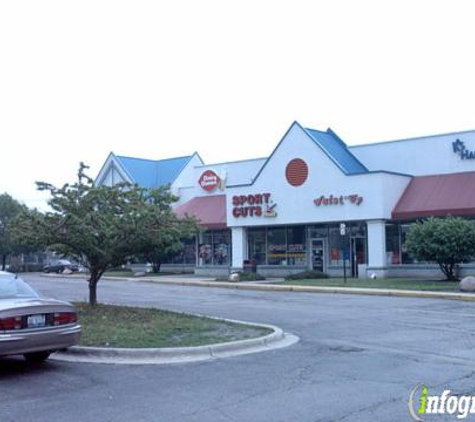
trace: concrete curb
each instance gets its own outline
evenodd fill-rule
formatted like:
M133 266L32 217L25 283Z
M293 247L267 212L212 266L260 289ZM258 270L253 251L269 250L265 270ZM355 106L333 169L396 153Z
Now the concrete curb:
M439 299L469 301L475 301L475 294L459 292L441 292L410 290L382 289L337 287L313 286L283 285L272 284L239 282L235 283L230 282L179 280L163 280L156 278L149 278L145 277L137 278L103 277L104 280L112 280L131 281L150 282L169 285L175 285L222 288L245 290L264 291L287 292L321 293L363 295L378 296L391 296L398 297ZM43 276L54 277L65 277L60 275L53 275L49 274Z
M368 288L356 288L336 287L314 286L282 285L270 284L258 284L241 282L237 283L223 282L183 281L178 281L147 279L143 278L141 281L153 282L163 284L189 286L216 287L234 289L261 291L290 292L319 293L383 296L442 299L468 301L475 301L475 294L456 292L439 292L412 290L378 289Z
M193 347L167 348L144 348L140 349L128 348L107 348L74 346L65 351L54 354L50 359L60 361L87 363L123 364L134 365L163 364L196 362L268 351L293 345L300 340L297 336L284 332L279 327L263 324L259 324L220 318L214 318L224 321L259 327L264 327L273 330L271 334L261 337L251 339L215 344Z

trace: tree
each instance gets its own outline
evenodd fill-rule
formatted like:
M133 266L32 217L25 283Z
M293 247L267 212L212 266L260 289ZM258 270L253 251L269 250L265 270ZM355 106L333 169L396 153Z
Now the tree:
M158 230L148 229L154 226L154 222L155 218L154 207L150 208L147 213L143 213L141 221L142 244L140 249L138 255L144 257L146 261L152 263L153 273L158 273L163 261L176 255L184 249L183 240L192 238L198 232L199 228L198 222L194 218L188 217L182 218L178 218L170 206L179 199L176 196L172 195L166 187L150 191L150 201L160 208L162 223L162 227Z
M90 275L88 280L89 288L89 301L92 305L97 303L97 285L102 275L108 268L121 265L138 251L144 251L146 244L144 238L148 232L157 233L167 232L169 222L170 204L165 194L160 195L153 190L146 190L130 184L119 184L112 186L95 186L91 178L84 173L88 167L81 163L78 173L78 179L76 183L59 188L44 182L37 182L38 190L49 191L51 197L48 202L52 210L43 214L38 212L22 213L17 229L18 237L32 243L44 243L54 250L72 257L88 268Z
M471 221L458 217L432 218L413 224L410 228L406 240L408 251L413 257L420 261L429 261L436 262L448 280L457 280L456 272L457 264L472 261L475 254L475 226Z
M2 271L5 271L7 257L14 252L19 252L21 249L21 245L15 244L11 236L12 224L16 216L24 210L25 206L21 204L6 193L0 194L0 249L1 265Z

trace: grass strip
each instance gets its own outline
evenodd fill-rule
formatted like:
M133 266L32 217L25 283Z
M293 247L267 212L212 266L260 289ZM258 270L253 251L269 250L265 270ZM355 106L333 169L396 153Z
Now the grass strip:
M184 347L197 346L260 337L271 333L272 331L263 327L256 327L203 317L149 308L130 307L100 304L93 306L83 303L75 303L83 330L80 346L109 347L144 348L172 347Z
M366 288L385 289L408 290L435 291L459 292L459 283L451 281L439 280L409 279L400 278L388 279L356 279L348 278L346 284L343 278L329 278L327 279L314 279L288 280L277 283L284 285L312 286L335 287Z

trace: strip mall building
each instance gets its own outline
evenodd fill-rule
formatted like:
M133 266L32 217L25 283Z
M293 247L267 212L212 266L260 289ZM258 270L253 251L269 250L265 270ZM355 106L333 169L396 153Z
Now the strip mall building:
M308 129L294 122L269 157L206 165L198 154L165 160L147 160L110 154L96 179L96 183L110 185L124 180L146 188L168 185L180 199L175 210L180 215L195 215L201 222L203 229L195 239L186 243L183 252L167 264L179 268L192 268L196 273L215 275L241 269L250 259L257 262L259 272L265 275L281 275L313 268L335 275L341 275L345 266L351 275L362 277L375 273L379 276L439 276L438 267L432 264L416 262L407 252L405 238L410 224L419 219L431 216L461 215L472 219L475 214L475 131L462 132L354 146L348 146L330 129L323 131ZM475 269L475 264L461 265L462 274Z

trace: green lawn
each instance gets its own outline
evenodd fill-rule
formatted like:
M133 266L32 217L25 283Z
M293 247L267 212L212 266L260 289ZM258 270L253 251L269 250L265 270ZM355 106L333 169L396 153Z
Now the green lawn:
M454 292L458 291L458 282L452 282L441 280L412 279L406 278L378 279L373 280L369 279L356 279L348 278L346 285L343 278L329 278L327 279L314 279L292 280L281 282L278 284L308 286L350 287L371 288L386 289L416 290L433 291L449 291Z
M79 316L80 323L83 327L83 332L80 344L84 346L141 348L152 347L179 347L196 346L259 337L271 333L271 330L264 328L231 323L225 321L148 308L125 307L99 304L92 307L84 303L75 303Z

